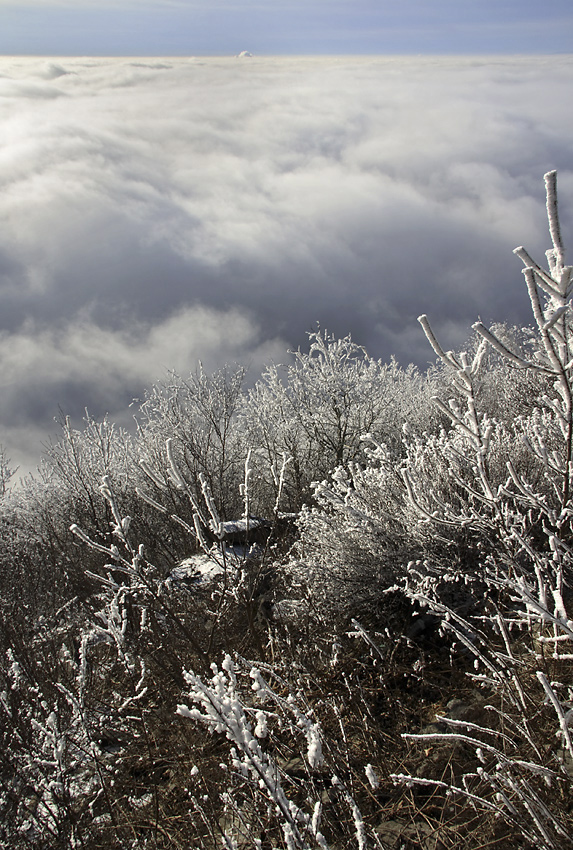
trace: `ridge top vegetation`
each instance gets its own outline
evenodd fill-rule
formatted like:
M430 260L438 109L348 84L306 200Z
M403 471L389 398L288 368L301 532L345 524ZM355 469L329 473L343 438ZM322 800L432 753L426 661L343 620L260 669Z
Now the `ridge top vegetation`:
M39 473L11 490L9 460L0 456L0 842L13 848L181 848L243 850L449 850L486 848L562 850L573 846L573 678L573 502L573 374L572 267L566 264L557 204L556 172L545 174L550 247L544 267L519 246L532 313L531 329L476 323L464 351L444 351L425 314L418 319L438 360L426 373L373 359L356 342L317 329L287 367L271 365L249 390L242 365L169 377L151 387L138 409L135 435L87 416L82 430L62 418L60 439L49 444Z

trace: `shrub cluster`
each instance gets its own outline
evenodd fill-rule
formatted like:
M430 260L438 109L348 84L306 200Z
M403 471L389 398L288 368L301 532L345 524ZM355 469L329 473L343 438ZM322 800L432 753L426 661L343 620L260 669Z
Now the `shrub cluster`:
M250 389L241 366L169 379L151 388L139 409L135 435L87 417L82 430L63 419L61 438L48 446L39 474L10 489L10 464L0 456L0 842L12 848L179 848L245 850L438 850L535 847L551 850L573 847L572 640L573 323L570 303L573 269L565 264L558 215L554 171L545 176L551 245L545 269L518 247L535 324L528 330L477 324L464 352L443 351L426 316L419 319L438 361L427 373L374 360L356 343L317 330L286 367L272 365Z

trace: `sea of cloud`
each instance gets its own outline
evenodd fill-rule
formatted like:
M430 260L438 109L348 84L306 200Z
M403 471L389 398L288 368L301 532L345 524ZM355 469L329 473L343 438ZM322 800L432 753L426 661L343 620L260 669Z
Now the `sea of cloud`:
M208 370L235 360L250 365L253 381L265 362L287 360L286 349L305 345L307 332L319 324L339 336L349 333L374 356L424 364L433 357L415 317L426 311L447 347L462 345L474 320L530 323L518 261L510 252L519 243L541 258L547 246L542 173L557 167L565 235L573 223L573 56L463 58L201 58L194 59L0 58L0 442L25 470L34 465L59 409L78 418L84 409L127 422L130 401L169 370L190 372L200 358Z

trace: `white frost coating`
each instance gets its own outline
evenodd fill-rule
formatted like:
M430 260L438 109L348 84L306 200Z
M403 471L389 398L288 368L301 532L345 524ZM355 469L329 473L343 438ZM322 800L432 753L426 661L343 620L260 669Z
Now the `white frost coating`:
M320 733L320 726L318 722L313 723L310 718L299 709L291 693L285 700L279 697L268 685L257 668L251 668L250 675L253 680L252 689L260 700L271 699L295 717L297 727L303 732L307 741L307 758L311 768L316 770L323 762L323 757Z
M251 462L252 450L250 447L245 460L244 469L244 483L240 487L240 492L244 500L244 517L248 527L248 522L250 510L250 482L252 475L252 467Z
M79 653L79 657L80 661L77 679L78 688L80 703L83 704L84 696L84 690L86 685L88 669L88 647L90 635L85 633L84 633L82 637Z
M329 850L328 845L323 835L320 831L320 824L322 812L322 805L320 801L317 801L314 808L311 823L311 830L319 846L324 850Z
M379 780L371 764L369 762L365 768L366 776L370 785L375 791L379 786Z
M233 769L254 781L265 798L275 806L283 821L284 838L286 846L295 850L306 845L297 824L307 827L311 818L287 797L281 783L280 772L272 757L263 750L253 733L239 693L234 664L230 656L226 654L220 671L214 662L211 667L213 675L210 682L204 683L201 678L190 672L184 674L189 687L189 697L201 708L190 708L184 705L178 705L177 714L200 722L215 732L223 733L233 745L230 755ZM260 677L257 683L272 692Z
M347 792L344 793L352 812L358 844L358 850L367 850L368 845L365 826L360 810L354 798Z
M199 473L199 480L201 485L203 497L211 518L209 525L214 534L220 539L222 538L221 522L212 493L210 486L204 473Z
M230 837L223 833L221 837L221 841L226 850L238 850L238 845L234 838Z
M545 174L544 178L546 189L546 204L549 227L554 249L556 262L562 265L563 253L563 244L560 229L558 211L556 184L556 176L557 172L554 170ZM558 265L558 270L561 270Z
M311 768L316 769L322 764L323 760L322 748L319 733L319 728L318 724L313 724L310 728L307 733L308 746L307 757Z
M291 827L286 823L283 828L283 832L285 843L287 850L297 850L297 845Z
M197 554L183 560L169 572L168 582L193 582L199 584L208 583L214 580L216 576L224 573L224 567L215 558L208 554Z
M268 732L267 723L267 714L261 710L256 712L256 717L257 723L254 731L254 735L258 738L263 738L267 737Z

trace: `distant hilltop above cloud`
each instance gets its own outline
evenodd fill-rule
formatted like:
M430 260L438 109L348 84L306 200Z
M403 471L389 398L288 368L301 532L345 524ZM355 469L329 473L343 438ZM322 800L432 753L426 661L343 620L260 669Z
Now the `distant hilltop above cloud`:
M248 51L243 51L239 53L237 58L252 58L253 56L253 54Z

